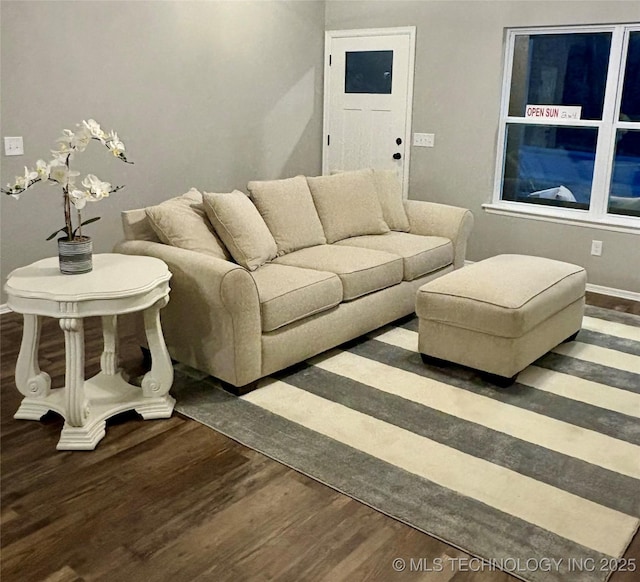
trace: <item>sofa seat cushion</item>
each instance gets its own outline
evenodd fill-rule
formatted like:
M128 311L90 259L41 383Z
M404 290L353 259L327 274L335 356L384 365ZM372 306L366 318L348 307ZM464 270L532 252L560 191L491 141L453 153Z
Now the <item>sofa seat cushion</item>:
M273 331L288 324L334 307L342 301L342 284L338 276L333 273L282 265L266 264L251 273L257 287L260 304L262 328L263 332Z
M500 337L517 338L522 336L534 327L582 298L585 294L586 272L581 266L535 256L513 255L499 255L460 269L432 281L420 288L417 295L416 310L418 316L422 319Z
M320 245L296 251L278 258L272 262L279 264L331 272L336 274L340 278L343 288L343 300L348 301L375 291L400 283L403 276L403 262L400 256L384 252L369 249L334 245Z
M411 281L449 265L453 263L453 245L449 239L442 237L416 235L403 232L392 232L380 235L371 235L349 238L334 244L353 247L365 248L392 253L400 256L403 260L403 278L407 281Z

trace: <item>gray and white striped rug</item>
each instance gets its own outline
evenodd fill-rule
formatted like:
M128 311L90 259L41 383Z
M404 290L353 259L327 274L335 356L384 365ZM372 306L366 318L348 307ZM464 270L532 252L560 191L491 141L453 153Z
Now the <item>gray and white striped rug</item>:
M524 579L534 581L605 581L638 529L640 514L640 317L587 306L582 330L576 341L559 346L520 374L516 384L504 390L488 384L476 372L456 366L426 366L417 352L417 319L404 320L265 380L261 388L239 399L217 388L215 381L179 367L174 392L178 400L176 410L391 516Z

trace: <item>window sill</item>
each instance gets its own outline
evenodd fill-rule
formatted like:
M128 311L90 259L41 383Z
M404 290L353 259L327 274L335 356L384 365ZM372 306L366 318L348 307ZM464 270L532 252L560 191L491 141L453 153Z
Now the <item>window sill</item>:
M634 234L640 234L640 219L634 217L614 216L609 216L599 219L594 218L584 213L583 216L574 214L570 215L545 208L530 208L521 204L490 203L481 205L485 212L498 215L513 216L524 219L537 220L582 227Z

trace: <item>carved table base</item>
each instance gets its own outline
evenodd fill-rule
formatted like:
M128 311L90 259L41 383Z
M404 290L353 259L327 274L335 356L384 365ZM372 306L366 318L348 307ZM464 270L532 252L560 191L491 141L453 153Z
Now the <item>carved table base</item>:
M176 400L168 394L156 397L143 397L141 388L127 383L121 373L110 375L100 373L84 383L84 396L88 414L84 417L82 426L72 426L66 420L62 430L60 439L56 448L60 450L93 450L99 441L105 436L106 420L123 412L134 410L146 420L168 418L172 415ZM66 388L51 389L45 398L25 397L13 418L27 420L40 420L48 411L54 411L66 419Z
M74 276L74 295L56 290L56 283L64 289L70 279L49 268L49 259L15 271L10 275L6 286L10 307L24 314L24 331L16 368L16 385L24 397L14 419L39 420L49 411L58 412L65 420L57 450L92 450L105 435L106 421L115 415L133 409L146 420L171 417L175 402L168 392L173 381L173 369L160 326L160 311L168 302L170 274L164 262L148 257L132 257L121 255L95 255L93 272ZM145 331L152 360L151 370L143 377L141 387L129 384L118 364L117 314L143 311ZM66 364L65 387L52 389L50 376L39 369L38 352L42 316L56 317L65 336ZM89 380L84 380L84 317L101 315L103 329L104 349L101 358L101 372ZM22 271L27 273L28 289L19 276Z

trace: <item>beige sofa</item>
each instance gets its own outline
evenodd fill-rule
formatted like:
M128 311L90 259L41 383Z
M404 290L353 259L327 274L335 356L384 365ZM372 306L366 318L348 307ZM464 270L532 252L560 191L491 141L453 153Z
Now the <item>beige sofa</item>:
M248 391L261 378L414 312L416 291L422 284L462 266L474 218L468 210L429 202L403 200L399 183L391 172L365 170L328 176L248 183L249 197L238 191L222 194L200 193L194 190L153 207L123 212L124 240L116 245L115 252L153 256L166 261L172 273L170 301L162 314L162 325L169 352L174 359L218 378L236 393Z

